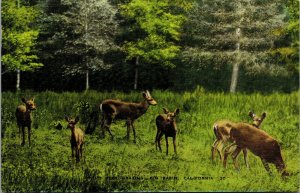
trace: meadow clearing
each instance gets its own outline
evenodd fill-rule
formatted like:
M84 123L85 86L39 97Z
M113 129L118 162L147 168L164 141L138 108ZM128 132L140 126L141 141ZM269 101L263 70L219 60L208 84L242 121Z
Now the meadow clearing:
M83 158L77 165L71 155L70 140L70 130L66 128L67 123L64 118L65 114L72 117L78 115L80 119L77 125L85 131L91 111L105 99L110 98L139 102L143 99L140 92L105 92L89 91L85 93L71 92L58 93L49 91L43 92L23 91L19 93L7 92L2 92L1 143L1 187L4 192L18 191L23 192L36 192L40 191L63 192L135 191L254 191L293 192L299 191L299 98L299 91L288 94L277 93L267 94L254 93L250 94L238 93L234 94L215 92L207 92L199 88L192 92L178 92L155 90L151 92L152 97L159 103L155 106L150 106L147 112L135 122L137 137L137 143L133 143L133 135L131 131L130 140L124 139L126 132L126 126L124 121L117 121L113 123L111 129L116 139L112 141L107 131L104 140L99 137L100 130L99 124L93 134L85 135L85 142L83 152ZM283 180L274 166L270 164L273 175L269 176L259 158L248 152L250 169L246 168L241 153L239 157L240 171L235 170L230 157L225 170L218 157L213 164L211 157L211 146L215 138L212 126L215 121L223 119L237 121L252 122L247 112L251 110L258 114L266 112L267 116L260 127L280 142L283 157L288 171L291 175ZM178 134L177 139L177 156L173 152L172 139L169 140L169 156L165 154L166 149L164 137L162 141L162 153L155 149L155 141L156 130L155 119L158 114L163 113L162 107L166 107L172 111L179 107L180 113L177 119ZM15 115L15 109L21 103L21 97L34 97L38 109L33 112L32 135L30 148L27 139L25 146L21 146ZM62 124L62 128L57 128L58 124Z

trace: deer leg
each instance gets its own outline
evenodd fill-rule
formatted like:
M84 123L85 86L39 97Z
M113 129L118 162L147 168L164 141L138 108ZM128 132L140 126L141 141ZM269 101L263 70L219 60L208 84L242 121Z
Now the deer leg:
M176 143L176 134L173 138L173 141L174 151L177 156Z
M133 121L132 120L131 124L133 131L134 139L134 143L136 143L136 133Z
M104 129L106 120L105 115L102 115L101 123L100 127L101 133L100 134L102 138L105 138L105 127Z
M31 141L30 143L31 133L31 125L29 125L28 128L28 137L29 147L31 143Z
M79 155L79 150L77 146L75 150L76 152L75 151L76 158L76 162L77 164L80 160Z
M239 168L238 164L237 159L236 159L239 154L242 150L243 149L238 146L236 146L235 149L232 154L232 158L234 162L234 165L237 170L239 170Z
M211 153L212 151L212 161L214 161L216 149L217 144L218 146L219 141L217 140L215 140L212 146Z
M112 117L108 116L110 117L107 117L105 124L105 126L108 132L110 133L112 141L114 138L114 137L111 132L110 130L110 126L112 122Z
M233 143L232 144L226 147L225 150L223 164L224 168L226 168L227 159L228 155L232 153L236 148L237 147L233 147L237 144Z
M156 151L158 146L158 140L160 139L158 139L160 132L159 128L157 131L157 133L155 139Z
M24 146L25 144L25 126L22 125L22 141L21 145Z
M161 145L161 141L163 134L164 133L160 132L157 140L158 145L160 152L162 152Z
M126 137L128 141L130 137L130 128L131 124L130 120L128 120L126 121L127 129L127 134Z
M224 141L220 140L219 140L216 145L216 148L220 158L223 163L224 158L223 149L224 145Z
M266 160L262 158L261 159L263 164L266 170L269 174L270 175L272 175L272 172L271 172L268 164Z
M165 135L166 145L166 155L168 155L168 139L167 135Z
M245 163L247 168L249 168L248 158L247 153L248 152L246 148L243 149L244 159Z

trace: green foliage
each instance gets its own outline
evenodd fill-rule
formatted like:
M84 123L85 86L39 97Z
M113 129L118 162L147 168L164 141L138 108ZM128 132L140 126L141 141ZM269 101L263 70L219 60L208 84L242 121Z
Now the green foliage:
M87 126L83 123L84 113L90 106L98 105L103 99L112 98L128 101L142 101L141 93L137 92L124 93L120 92L101 92L90 91L83 93L65 92L61 93L24 91L22 94L9 92L2 93L2 126L4 120L5 128L2 138L1 151L1 181L3 191L38 192L42 191L57 192L143 191L259 191L294 192L299 189L299 109L298 92L287 94L276 93L265 95L257 93L249 94L236 94L210 93L199 87L192 92L175 93L168 91L155 90L150 93L158 101L158 106L151 106L146 113L135 122L136 131L138 139L136 145L132 141L132 134L129 141L123 138L126 134L126 127L123 120L113 123L111 128L116 138L113 142L107 133L105 139L99 139L99 124L93 135L86 135L83 153L85 158L78 164L72 159L69 139L71 132L66 127L67 123L64 119L64 115L74 116L79 115L80 120L77 126L85 130ZM240 165L240 171L235 170L231 159L228 160L228 167L225 171L218 158L214 164L211 160L211 146L215 138L212 128L214 122L221 119L250 122L250 118L247 114L250 109L259 114L265 111L268 115L260 127L280 142L283 158L291 175L286 179L281 179L274 166L270 166L274 176L269 176L265 170L259 158L249 152L250 170L246 169L241 154L238 158ZM173 110L179 107L180 113L177 119L178 130L177 145L178 155L173 155L173 147L169 138L169 156L165 156L165 139L162 140L162 153L155 150L154 140L156 132L155 119L157 115L163 112L163 107ZM15 107L21 103L20 96L30 97L34 96L37 104L37 110L33 112L34 122L40 127L32 129L32 146L21 147L14 115ZM54 127L59 123L63 125L61 131ZM178 177L167 180L162 177Z
M290 73L299 73L299 63L298 65L299 57L299 1L295 0L288 0L286 5L287 15L288 22L283 26L273 31L274 34L282 39L278 46L271 51L275 55L279 55L279 63L283 63L286 67Z
M6 70L11 71L18 69L22 71L28 71L33 70L42 66L44 64L37 62L39 58L35 53L36 40L37 40L39 34L39 30L34 25L38 14L38 10L34 7L23 5L17 5L17 2L13 0L2 1L2 12L1 10L2 18L3 31L2 38L3 36L2 43L3 52L1 60Z
M124 47L125 50L128 55L126 59L130 60L139 57L145 60L145 62L152 63L159 63L169 67L174 67L174 64L170 62L178 53L181 47L175 42L179 42L180 36L181 26L185 18L183 14L177 14L169 7L176 6L182 6L185 4L178 4L178 1L170 1L166 0L160 1L152 0L150 1L134 0L127 4L121 5L121 14L126 19L134 22L132 26L128 26L133 31L141 31L145 35L138 36L133 41L125 42Z

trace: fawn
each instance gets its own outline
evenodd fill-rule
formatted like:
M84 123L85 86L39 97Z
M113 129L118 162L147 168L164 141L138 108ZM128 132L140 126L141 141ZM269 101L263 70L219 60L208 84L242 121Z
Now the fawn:
M72 157L74 157L74 152L75 150L76 162L79 162L82 157L83 146L84 140L84 135L83 131L79 128L76 128L75 126L78 122L79 121L79 117L78 116L74 119L72 119L67 116L65 116L65 120L68 122L68 126L67 127L71 129L70 143L71 145Z
M173 138L173 142L174 150L175 154L177 154L176 145L176 141L177 127L176 123L175 118L179 113L179 109L178 108L173 112L169 112L169 110L165 108L163 108L164 114L161 114L157 116L156 120L157 132L155 142L156 146L156 150L158 145L160 152L162 152L161 148L161 144L160 144L162 136L165 135L166 145L166 155L168 155L168 137L172 137Z
M25 145L25 127L29 128L28 129L28 137L29 147L31 143L30 141L31 135L31 128L32 118L31 111L36 110L36 106L34 102L34 98L26 100L25 98L21 98L22 102L26 105L19 105L16 110L15 115L16 115L17 123L19 130L19 138L21 133L20 129L21 130L22 128L22 141L21 145Z

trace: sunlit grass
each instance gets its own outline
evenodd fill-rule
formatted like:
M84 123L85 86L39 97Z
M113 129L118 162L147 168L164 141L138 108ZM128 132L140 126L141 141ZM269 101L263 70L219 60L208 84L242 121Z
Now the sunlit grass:
M69 191L137 191L141 190L150 191L274 191L278 192L287 191L297 191L299 187L299 122L298 93L264 95L256 93L250 95L242 94L207 93L200 89L193 92L175 93L168 91L154 90L151 94L158 101L158 106L151 106L146 113L135 122L137 137L137 144L133 143L133 132L128 142L124 137L126 133L126 127L124 121L118 121L112 125L111 129L116 138L112 142L107 132L104 140L99 137L99 125L92 135L85 135L84 157L78 165L72 158L69 139L70 132L66 127L64 115L73 116L80 115L79 127L85 130L88 116L84 114L89 112L92 108L106 98L116 98L128 101L141 101L142 97L140 92L132 92L127 94L119 92L103 93L92 91L85 93L57 93L51 92L33 93L29 91L19 94L8 92L2 93L2 191L53 191L58 192ZM246 115L250 109L259 114L266 111L267 116L261 127L280 142L283 156L291 176L285 180L280 177L274 166L270 166L274 176L269 176L265 170L259 158L249 152L250 169L246 169L242 155L238 158L240 170L235 169L230 158L228 162L228 166L225 171L217 156L215 163L211 162L211 146L215 138L212 129L212 125L216 120L225 119L250 122L250 118ZM162 154L155 149L154 139L156 134L155 117L162 112L162 106L172 110L180 107L180 113L177 122L179 132L177 141L178 155L174 155L171 137L169 141L169 155L165 156L166 148L164 138L162 142ZM21 139L19 137L14 115L15 108L20 102L20 96L30 97L34 95L38 108L33 114L34 118L32 133L32 146L28 147L27 142L25 147L20 146ZM88 103L91 107L86 111L82 111L82 103ZM61 123L64 127L59 131L55 127L56 123Z

